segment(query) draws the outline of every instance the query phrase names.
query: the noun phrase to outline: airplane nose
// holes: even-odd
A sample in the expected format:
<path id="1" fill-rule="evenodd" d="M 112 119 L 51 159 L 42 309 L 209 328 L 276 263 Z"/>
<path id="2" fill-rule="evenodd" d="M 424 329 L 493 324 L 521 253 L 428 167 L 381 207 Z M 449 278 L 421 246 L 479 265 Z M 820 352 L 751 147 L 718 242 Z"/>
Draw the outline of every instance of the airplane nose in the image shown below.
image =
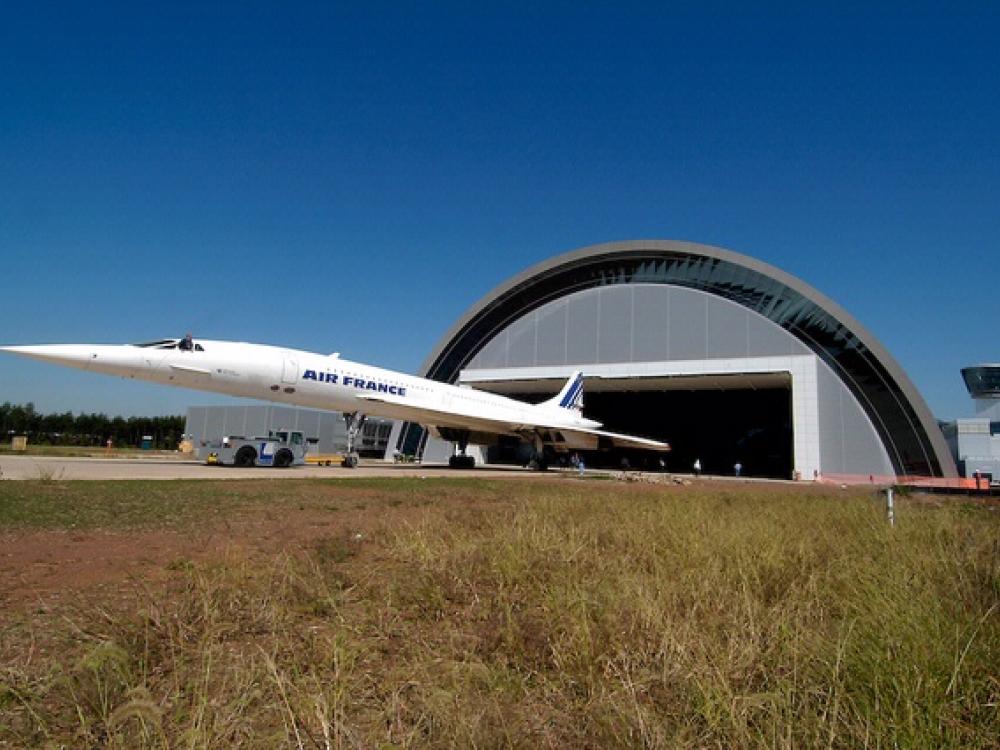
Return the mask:
<path id="1" fill-rule="evenodd" d="M 116 345 L 69 344 L 51 344 L 47 345 L 33 345 L 0 347 L 0 351 L 51 363 L 81 369 L 88 369 L 111 374 L 131 374 L 139 363 L 139 357 L 131 348 Z"/>
<path id="2" fill-rule="evenodd" d="M 96 347 L 85 345 L 54 345 L 33 345 L 0 347 L 0 351 L 6 352 L 56 364 L 75 367 L 86 367 L 92 359 L 97 357 Z"/>

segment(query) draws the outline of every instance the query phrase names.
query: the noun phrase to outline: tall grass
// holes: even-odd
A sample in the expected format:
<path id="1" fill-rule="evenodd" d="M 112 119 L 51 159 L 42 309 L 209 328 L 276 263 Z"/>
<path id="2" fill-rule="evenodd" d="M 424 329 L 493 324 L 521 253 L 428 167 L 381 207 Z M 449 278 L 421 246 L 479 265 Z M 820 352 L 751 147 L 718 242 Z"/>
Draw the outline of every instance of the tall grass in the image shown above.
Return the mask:
<path id="1" fill-rule="evenodd" d="M 430 504 L 413 520 L 360 535 L 347 528 L 300 554 L 261 560 L 232 556 L 213 565 L 179 565 L 168 592 L 137 589 L 126 601 L 83 602 L 63 618 L 63 640 L 44 656 L 27 648 L 42 617 L 8 623 L 0 657 L 0 744 L 130 747 L 290 747 L 531 746 L 572 747 L 995 747 L 1000 739 L 1000 551 L 996 513 L 901 503 L 896 528 L 888 527 L 879 509 L 866 497 L 771 496 L 762 491 L 683 491 L 579 485 L 534 491 L 530 500 L 470 508 L 456 502 Z"/>

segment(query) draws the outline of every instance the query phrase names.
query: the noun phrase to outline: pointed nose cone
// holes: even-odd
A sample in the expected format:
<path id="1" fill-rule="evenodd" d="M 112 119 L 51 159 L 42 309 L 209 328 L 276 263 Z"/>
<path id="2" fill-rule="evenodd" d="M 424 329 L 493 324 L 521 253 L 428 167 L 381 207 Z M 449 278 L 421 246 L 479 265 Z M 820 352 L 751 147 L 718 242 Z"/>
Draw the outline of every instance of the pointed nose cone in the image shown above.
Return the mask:
<path id="1" fill-rule="evenodd" d="M 59 365 L 83 369 L 88 369 L 111 374 L 129 374 L 141 363 L 134 347 L 111 345 L 68 344 L 52 344 L 0 347 L 0 351 L 10 353 Z"/>
<path id="2" fill-rule="evenodd" d="M 87 366 L 96 355 L 96 347 L 85 345 L 77 345 L 33 345 L 0 347 L 0 351 L 6 352 L 39 360 L 61 365 L 82 368 Z"/>

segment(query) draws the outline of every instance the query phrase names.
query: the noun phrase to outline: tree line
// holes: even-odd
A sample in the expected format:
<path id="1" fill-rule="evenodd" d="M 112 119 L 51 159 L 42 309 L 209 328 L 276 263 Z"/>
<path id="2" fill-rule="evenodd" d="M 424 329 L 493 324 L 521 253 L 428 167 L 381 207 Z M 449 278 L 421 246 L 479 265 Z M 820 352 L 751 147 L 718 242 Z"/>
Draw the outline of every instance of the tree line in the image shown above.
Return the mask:
<path id="1" fill-rule="evenodd" d="M 10 438 L 16 435 L 26 435 L 30 444 L 101 446 L 110 438 L 116 447 L 140 447 L 144 436 L 151 436 L 153 447 L 159 449 L 176 449 L 183 433 L 185 425 L 185 416 L 137 417 L 111 417 L 102 413 L 82 413 L 75 415 L 71 412 L 48 414 L 39 413 L 32 402 L 22 405 L 14 405 L 5 401 L 0 407 L 0 437 L 9 444 Z"/>

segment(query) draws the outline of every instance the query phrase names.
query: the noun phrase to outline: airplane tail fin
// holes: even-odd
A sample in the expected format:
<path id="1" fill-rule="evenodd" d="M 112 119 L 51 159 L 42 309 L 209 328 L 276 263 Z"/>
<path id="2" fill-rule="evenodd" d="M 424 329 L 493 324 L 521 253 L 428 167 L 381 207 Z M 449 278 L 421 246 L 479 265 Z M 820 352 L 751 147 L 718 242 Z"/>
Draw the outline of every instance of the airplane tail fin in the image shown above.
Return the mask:
<path id="1" fill-rule="evenodd" d="M 543 403 L 546 406 L 567 409 L 575 412 L 579 414 L 582 410 L 583 404 L 583 376 L 581 371 L 575 371 L 569 378 L 557 396 Z"/>

